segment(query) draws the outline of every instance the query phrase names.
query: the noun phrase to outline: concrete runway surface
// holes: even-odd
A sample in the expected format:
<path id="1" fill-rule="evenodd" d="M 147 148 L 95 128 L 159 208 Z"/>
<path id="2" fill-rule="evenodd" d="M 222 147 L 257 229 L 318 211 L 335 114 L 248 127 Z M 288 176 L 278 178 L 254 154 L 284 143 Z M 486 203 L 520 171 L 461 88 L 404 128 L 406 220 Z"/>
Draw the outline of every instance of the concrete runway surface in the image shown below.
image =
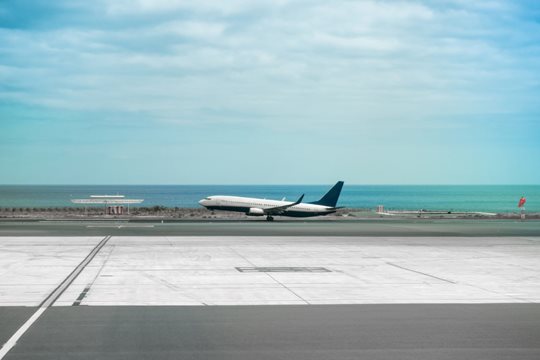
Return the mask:
<path id="1" fill-rule="evenodd" d="M 0 343 L 8 342 L 0 351 L 0 359 L 178 359 L 354 359 L 365 357 L 376 359 L 540 359 L 540 237 L 363 236 L 263 236 L 138 236 L 16 237 L 0 236 Z"/>

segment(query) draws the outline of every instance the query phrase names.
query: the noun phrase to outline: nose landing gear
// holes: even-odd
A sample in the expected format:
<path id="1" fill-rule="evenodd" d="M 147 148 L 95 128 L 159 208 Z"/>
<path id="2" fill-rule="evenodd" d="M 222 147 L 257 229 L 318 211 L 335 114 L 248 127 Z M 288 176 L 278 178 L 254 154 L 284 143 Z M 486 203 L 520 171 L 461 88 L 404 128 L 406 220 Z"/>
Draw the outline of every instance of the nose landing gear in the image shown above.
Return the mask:
<path id="1" fill-rule="evenodd" d="M 272 221 L 275 219 L 271 216 L 267 216 L 266 219 L 268 221 Z"/>

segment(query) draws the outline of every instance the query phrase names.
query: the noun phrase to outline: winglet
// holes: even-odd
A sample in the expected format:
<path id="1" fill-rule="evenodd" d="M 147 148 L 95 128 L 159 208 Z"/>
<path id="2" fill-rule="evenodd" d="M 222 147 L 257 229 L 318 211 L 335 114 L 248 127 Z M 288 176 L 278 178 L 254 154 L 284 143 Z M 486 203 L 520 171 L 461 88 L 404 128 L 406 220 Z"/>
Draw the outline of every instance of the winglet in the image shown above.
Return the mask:
<path id="1" fill-rule="evenodd" d="M 301 203 L 303 199 L 305 194 L 302 194 L 300 197 L 293 205 L 296 205 Z"/>

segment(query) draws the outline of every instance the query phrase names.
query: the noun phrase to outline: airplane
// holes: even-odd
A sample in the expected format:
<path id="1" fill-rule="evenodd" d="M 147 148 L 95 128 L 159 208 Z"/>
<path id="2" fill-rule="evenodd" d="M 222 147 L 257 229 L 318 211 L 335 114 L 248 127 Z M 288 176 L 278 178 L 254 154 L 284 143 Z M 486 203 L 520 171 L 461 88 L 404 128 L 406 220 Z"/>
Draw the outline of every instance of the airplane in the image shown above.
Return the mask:
<path id="1" fill-rule="evenodd" d="M 333 213 L 339 208 L 336 205 L 344 183 L 343 181 L 339 181 L 319 200 L 314 202 L 306 203 L 302 202 L 304 195 L 301 195 L 298 200 L 293 202 L 255 198 L 216 195 L 207 197 L 199 201 L 199 204 L 210 210 L 220 210 L 242 212 L 249 216 L 266 216 L 266 221 L 273 221 L 275 216 L 304 217 L 309 217 L 325 215 Z"/>

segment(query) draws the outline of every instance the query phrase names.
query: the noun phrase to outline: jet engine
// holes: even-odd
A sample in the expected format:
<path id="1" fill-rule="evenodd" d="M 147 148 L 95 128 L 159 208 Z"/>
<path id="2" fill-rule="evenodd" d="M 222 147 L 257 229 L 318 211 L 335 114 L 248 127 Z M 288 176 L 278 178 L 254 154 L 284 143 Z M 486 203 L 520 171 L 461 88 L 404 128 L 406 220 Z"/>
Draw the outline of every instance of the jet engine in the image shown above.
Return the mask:
<path id="1" fill-rule="evenodd" d="M 263 209 L 257 208 L 250 208 L 246 215 L 251 216 L 263 216 L 265 215 Z"/>

